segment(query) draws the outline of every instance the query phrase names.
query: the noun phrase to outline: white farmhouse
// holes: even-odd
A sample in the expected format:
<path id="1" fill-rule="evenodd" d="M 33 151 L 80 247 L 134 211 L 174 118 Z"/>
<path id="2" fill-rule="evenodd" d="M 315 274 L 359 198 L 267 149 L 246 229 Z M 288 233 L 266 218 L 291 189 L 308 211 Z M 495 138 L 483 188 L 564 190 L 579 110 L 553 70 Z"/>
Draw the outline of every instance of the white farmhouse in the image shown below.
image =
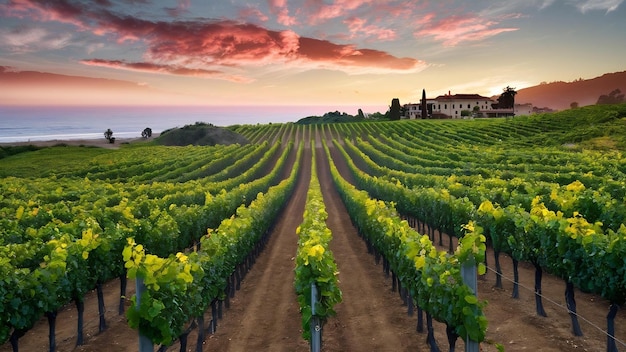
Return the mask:
<path id="1" fill-rule="evenodd" d="M 525 104 L 515 104 L 514 108 L 514 112 L 515 116 L 520 116 L 531 115 L 533 112 L 533 106 L 530 102 Z"/>
<path id="2" fill-rule="evenodd" d="M 487 97 L 476 94 L 450 94 L 446 95 L 441 95 L 433 99 L 426 99 L 426 104 L 429 118 L 459 118 L 467 114 L 462 114 L 463 111 L 468 111 L 468 116 L 473 116 L 473 113 L 479 112 L 484 113 L 492 110 L 492 104 L 497 103 Z M 421 104 L 405 104 L 405 118 L 414 119 L 418 119 L 422 117 Z"/>
<path id="3" fill-rule="evenodd" d="M 498 102 L 478 94 L 448 94 L 446 95 L 441 95 L 433 99 L 426 99 L 426 104 L 429 118 L 461 118 L 467 116 L 494 117 L 529 115 L 532 111 L 532 104 L 516 104 L 514 109 L 497 109 L 492 106 Z M 405 104 L 405 118 L 412 119 L 418 119 L 422 117 L 421 108 L 422 104 Z"/>
<path id="4" fill-rule="evenodd" d="M 432 117 L 451 118 L 462 118 L 462 111 L 469 111 L 471 116 L 471 112 L 486 112 L 492 109 L 492 104 L 497 103 L 490 98 L 475 94 L 457 94 L 440 95 L 434 99 L 427 100 L 427 105 L 432 105 Z"/>

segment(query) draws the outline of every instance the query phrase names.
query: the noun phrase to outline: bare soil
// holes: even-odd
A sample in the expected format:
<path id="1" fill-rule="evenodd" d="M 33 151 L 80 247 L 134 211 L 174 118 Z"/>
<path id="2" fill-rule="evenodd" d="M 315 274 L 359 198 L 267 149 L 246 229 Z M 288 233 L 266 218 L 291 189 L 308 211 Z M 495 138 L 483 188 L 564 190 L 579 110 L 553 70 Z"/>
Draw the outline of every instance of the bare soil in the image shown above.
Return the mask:
<path id="1" fill-rule="evenodd" d="M 323 332 L 323 351 L 427 351 L 426 334 L 416 332 L 416 315 L 408 316 L 407 310 L 397 292 L 391 292 L 391 279 L 385 276 L 381 265 L 377 265 L 358 236 L 330 179 L 327 160 L 318 139 L 316 145 L 318 172 L 329 217 L 328 224 L 333 233 L 331 248 L 338 264 L 340 285 L 344 300 L 336 307 L 337 315 L 325 324 Z M 259 257 L 219 321 L 217 331 L 205 339 L 202 351 L 309 351 L 308 344 L 301 337 L 301 323 L 293 283 L 293 271 L 297 240 L 295 229 L 301 223 L 310 174 L 311 151 L 307 145 L 302 164 L 304 168 L 295 192 L 273 229 L 268 245 Z M 544 304 L 548 317 L 540 317 L 535 314 L 534 285 L 534 268 L 526 263 L 520 263 L 520 299 L 511 299 L 512 283 L 505 279 L 503 289 L 494 288 L 496 275 L 491 271 L 479 279 L 479 298 L 489 302 L 485 310 L 489 323 L 486 341 L 481 344 L 482 351 L 496 351 L 495 343 L 500 343 L 509 351 L 605 351 L 607 338 L 604 332 L 609 304 L 598 296 L 575 292 L 584 337 L 573 337 L 570 320 L 564 301 L 564 281 L 544 273 L 543 284 Z M 58 351 L 138 351 L 138 333 L 128 327 L 123 316 L 118 316 L 119 281 L 115 280 L 104 286 L 108 329 L 101 333 L 97 333 L 98 323 L 96 292 L 89 293 L 85 300 L 85 345 L 76 347 L 76 309 L 72 304 L 58 313 L 56 335 Z M 20 341 L 20 351 L 48 351 L 48 323 L 43 317 Z M 622 309 L 616 318 L 617 340 L 626 341 L 626 313 Z M 444 324 L 435 323 L 435 333 L 440 349 L 448 350 Z M 511 260 L 504 254 L 501 260 L 504 277 L 513 277 Z M 187 351 L 196 351 L 196 334 L 191 332 Z M 127 296 L 134 294 L 134 282 L 129 282 Z M 12 351 L 9 343 L 0 346 L 0 352 Z M 459 339 L 456 350 L 464 350 L 463 341 Z M 345 165 L 339 164 L 339 170 L 347 177 Z M 493 254 L 489 250 L 489 265 L 493 268 Z M 179 351 L 179 344 L 174 344 L 168 351 Z M 443 249 L 447 248 L 448 236 L 444 236 Z M 618 343 L 618 349 L 626 350 L 626 345 Z M 205 323 L 211 317 L 207 312 Z"/>
<path id="2" fill-rule="evenodd" d="M 116 138 L 114 143 L 111 143 L 104 138 L 92 139 L 81 139 L 59 140 L 32 141 L 20 142 L 14 142 L 0 143 L 0 147 L 22 146 L 33 145 L 40 147 L 50 147 L 59 145 L 76 146 L 83 146 L 98 147 L 108 149 L 118 149 L 123 145 L 131 143 L 135 143 L 148 140 L 141 137 L 135 138 Z M 161 135 L 159 133 L 154 133 L 149 141 Z"/>

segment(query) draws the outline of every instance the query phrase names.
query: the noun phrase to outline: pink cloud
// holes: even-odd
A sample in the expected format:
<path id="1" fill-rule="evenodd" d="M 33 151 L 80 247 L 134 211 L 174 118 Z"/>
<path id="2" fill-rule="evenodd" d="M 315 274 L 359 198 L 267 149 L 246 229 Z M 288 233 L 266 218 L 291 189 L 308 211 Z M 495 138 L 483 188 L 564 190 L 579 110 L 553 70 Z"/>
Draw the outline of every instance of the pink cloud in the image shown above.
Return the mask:
<path id="1" fill-rule="evenodd" d="M 436 15 L 431 13 L 423 16 L 420 22 L 420 26 L 415 33 L 416 37 L 427 36 L 431 36 L 437 41 L 442 42 L 444 46 L 455 46 L 462 42 L 474 41 L 478 41 L 506 32 L 516 31 L 519 28 L 495 28 L 499 23 L 498 21 L 485 19 L 475 15 L 456 16 L 452 16 L 438 20 L 435 19 Z"/>
<path id="2" fill-rule="evenodd" d="M 182 29 L 172 28 L 173 24 L 157 28 L 150 38 L 148 57 L 155 62 L 184 62 L 195 66 L 216 65 L 228 67 L 281 64 L 293 67 L 320 67 L 338 69 L 352 73 L 349 67 L 360 68 L 369 66 L 372 72 L 391 72 L 413 71 L 424 66 L 423 62 L 410 58 L 398 58 L 384 52 L 368 49 L 357 49 L 350 45 L 343 45 L 317 39 L 302 37 L 291 31 L 271 31 L 251 24 L 240 24 L 228 21 L 222 21 L 209 24 L 198 24 L 192 28 L 196 36 L 189 36 Z"/>
<path id="3" fill-rule="evenodd" d="M 411 58 L 398 58 L 381 51 L 369 49 L 358 49 L 353 46 L 335 44 L 328 41 L 320 40 L 309 38 L 300 38 L 300 48 L 298 52 L 300 58 L 309 62 L 323 68 L 333 68 L 342 67 L 353 73 L 366 73 L 415 72 L 420 70 L 426 67 L 426 63 L 422 61 Z"/>
<path id="4" fill-rule="evenodd" d="M 191 4 L 191 0 L 178 0 L 178 3 L 176 8 L 166 8 L 165 10 L 173 17 L 177 17 L 186 12 L 189 8 Z"/>
<path id="5" fill-rule="evenodd" d="M 621 4 L 624 0 L 583 0 L 578 2 L 575 6 L 583 13 L 592 10 L 604 10 L 608 13 L 613 11 L 617 9 Z"/>
<path id="6" fill-rule="evenodd" d="M 161 23 L 155 27 L 149 36 L 145 39 L 148 43 L 149 48 L 146 56 L 157 62 L 177 62 L 189 65 L 216 65 L 223 66 L 260 65 L 283 62 L 296 55 L 298 48 L 297 34 L 289 31 L 270 31 L 252 24 L 241 24 L 230 21 L 221 21 L 210 23 Z M 188 32 L 194 32 L 192 37 Z"/>
<path id="7" fill-rule="evenodd" d="M 278 23 L 287 26 L 291 26 L 297 24 L 296 18 L 290 15 L 288 9 L 286 0 L 268 0 L 268 4 L 270 8 L 271 13 L 275 15 Z"/>
<path id="8" fill-rule="evenodd" d="M 248 82 L 251 81 L 243 77 L 241 77 L 228 75 L 221 71 L 217 70 L 208 70 L 197 68 L 191 68 L 172 65 L 162 65 L 146 62 L 128 62 L 119 60 L 90 59 L 92 60 L 83 60 L 80 62 L 86 65 L 103 67 L 153 73 L 168 74 L 187 76 L 222 79 L 237 82 Z"/>
<path id="9" fill-rule="evenodd" d="M 394 30 L 380 27 L 372 25 L 367 25 L 365 20 L 361 18 L 352 17 L 343 21 L 347 25 L 352 37 L 364 36 L 365 37 L 372 37 L 379 40 L 392 40 L 396 39 L 396 33 Z"/>
<path id="10" fill-rule="evenodd" d="M 386 2 L 382 1 L 372 2 L 372 7 L 368 14 L 368 18 L 374 18 L 378 20 L 393 19 L 393 21 L 404 20 L 414 21 L 416 17 L 421 16 L 422 10 L 428 6 L 428 2 L 420 0 L 411 0 L 407 1 L 401 1 L 397 2 L 391 1 Z"/>
<path id="11" fill-rule="evenodd" d="M 130 63 L 122 60 L 106 60 L 94 59 L 82 61 L 86 64 L 116 68 L 168 74 L 187 75 L 225 79 L 236 81 L 251 81 L 240 77 L 243 68 L 269 66 L 279 66 L 299 70 L 319 67 L 353 73 L 363 73 L 414 72 L 425 68 L 425 62 L 411 58 L 399 58 L 382 51 L 367 49 L 358 49 L 350 45 L 341 45 L 322 40 L 302 37 L 292 31 L 274 31 L 255 25 L 226 20 L 214 21 L 150 21 L 134 17 L 118 15 L 107 8 L 101 7 L 71 5 L 66 1 L 42 3 L 34 0 L 12 0 L 10 4 L 17 5 L 20 13 L 41 16 L 46 13 L 46 20 L 72 23 L 97 35 L 107 36 L 120 42 L 131 41 L 142 42 L 147 46 L 141 62 Z M 381 29 L 353 20 L 353 28 L 369 35 L 392 36 L 391 32 L 384 33 Z M 360 0 L 344 0 L 337 2 L 348 8 L 358 6 L 365 2 Z M 282 0 L 272 0 L 272 6 L 282 9 L 287 3 Z"/>
<path id="12" fill-rule="evenodd" d="M 42 28 L 32 27 L 19 27 L 10 31 L 0 30 L 0 44 L 6 49 L 12 52 L 16 53 L 35 52 L 45 50 L 58 50 L 70 45 L 72 37 L 72 33 L 60 33 L 50 32 Z"/>
<path id="13" fill-rule="evenodd" d="M 239 18 L 249 22 L 256 22 L 256 20 L 263 22 L 269 21 L 269 17 L 263 13 L 256 7 L 249 5 L 245 7 L 240 9 L 239 8 L 239 12 L 238 16 Z"/>
<path id="14" fill-rule="evenodd" d="M 86 13 L 82 7 L 65 1 L 59 1 L 49 5 L 33 0 L 9 0 L 8 4 L 0 4 L 0 15 L 22 18 L 31 18 L 37 21 L 45 22 L 54 21 L 71 24 L 83 29 L 87 28 L 80 18 L 84 17 Z"/>
<path id="15" fill-rule="evenodd" d="M 307 9 L 308 23 L 314 24 L 326 21 L 330 19 L 341 17 L 366 4 L 375 3 L 373 0 L 337 0 L 331 4 L 327 4 L 322 0 L 305 0 L 305 8 Z"/>

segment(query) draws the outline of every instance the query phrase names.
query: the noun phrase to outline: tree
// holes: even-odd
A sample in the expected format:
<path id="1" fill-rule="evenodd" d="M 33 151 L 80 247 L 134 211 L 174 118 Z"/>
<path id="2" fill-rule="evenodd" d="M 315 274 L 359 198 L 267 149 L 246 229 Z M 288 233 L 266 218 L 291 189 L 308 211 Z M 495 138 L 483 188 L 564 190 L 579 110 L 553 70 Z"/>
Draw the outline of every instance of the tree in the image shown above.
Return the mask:
<path id="1" fill-rule="evenodd" d="M 380 112 L 373 112 L 375 113 L 370 113 L 368 116 L 368 118 L 373 119 L 384 119 L 386 116 Z"/>
<path id="2" fill-rule="evenodd" d="M 578 102 L 573 102 L 570 104 L 570 108 L 573 109 L 575 109 L 579 107 L 579 106 Z"/>
<path id="3" fill-rule="evenodd" d="M 480 107 L 478 106 L 474 106 L 472 110 L 472 115 L 475 117 L 482 117 L 482 113 L 480 111 Z"/>
<path id="4" fill-rule="evenodd" d="M 358 111 L 358 117 L 362 119 L 366 118 L 365 117 L 364 113 L 363 113 L 362 109 L 359 108 Z"/>
<path id="5" fill-rule="evenodd" d="M 388 112 L 388 118 L 391 120 L 399 120 L 401 117 L 402 108 L 400 104 L 400 102 L 398 98 L 393 98 L 391 104 L 390 108 Z"/>
<path id="6" fill-rule="evenodd" d="M 143 130 L 141 135 L 142 135 L 143 138 L 150 138 L 152 136 L 152 132 L 151 128 L 148 127 Z"/>
<path id="7" fill-rule="evenodd" d="M 424 88 L 422 92 L 421 107 L 421 118 L 423 119 L 427 119 L 428 117 L 427 104 L 426 97 L 426 93 Z"/>
<path id="8" fill-rule="evenodd" d="M 501 109 L 513 109 L 514 107 L 515 101 L 514 103 L 514 98 L 517 93 L 514 88 L 507 86 L 507 87 L 503 89 L 503 92 L 498 99 L 498 108 Z"/>
<path id="9" fill-rule="evenodd" d="M 616 89 L 607 95 L 602 95 L 598 98 L 597 105 L 606 104 L 616 104 L 623 103 L 625 95 L 621 94 L 621 90 L 620 89 Z"/>
<path id="10" fill-rule="evenodd" d="M 112 137 L 113 133 L 113 131 L 109 128 L 104 132 L 104 136 L 109 142 L 110 143 L 114 143 L 115 141 L 115 137 Z"/>

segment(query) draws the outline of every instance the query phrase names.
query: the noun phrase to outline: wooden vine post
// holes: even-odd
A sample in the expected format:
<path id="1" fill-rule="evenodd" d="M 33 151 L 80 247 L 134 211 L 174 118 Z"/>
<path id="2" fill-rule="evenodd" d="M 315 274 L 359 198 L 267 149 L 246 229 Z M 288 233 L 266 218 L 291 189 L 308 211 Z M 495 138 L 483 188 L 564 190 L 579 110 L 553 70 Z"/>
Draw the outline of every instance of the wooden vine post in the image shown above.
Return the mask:
<path id="1" fill-rule="evenodd" d="M 316 306 L 318 299 L 318 295 L 316 283 L 312 282 L 311 285 L 311 321 L 310 325 L 311 333 L 310 352 L 321 352 L 321 323 L 319 318 L 316 314 Z"/>
<path id="2" fill-rule="evenodd" d="M 154 347 L 152 341 L 146 336 L 141 333 L 141 329 L 139 329 L 139 352 L 154 352 Z M 142 296 L 146 289 L 146 287 L 142 279 L 138 277 L 136 280 L 136 308 L 138 311 L 141 304 L 141 300 Z"/>
<path id="3" fill-rule="evenodd" d="M 472 290 L 475 295 L 477 294 L 477 265 L 474 256 L 469 256 L 466 261 L 462 264 L 461 269 L 461 273 L 464 283 Z M 465 342 L 465 352 L 479 352 L 479 343 L 475 341 L 471 341 L 467 336 Z"/>

